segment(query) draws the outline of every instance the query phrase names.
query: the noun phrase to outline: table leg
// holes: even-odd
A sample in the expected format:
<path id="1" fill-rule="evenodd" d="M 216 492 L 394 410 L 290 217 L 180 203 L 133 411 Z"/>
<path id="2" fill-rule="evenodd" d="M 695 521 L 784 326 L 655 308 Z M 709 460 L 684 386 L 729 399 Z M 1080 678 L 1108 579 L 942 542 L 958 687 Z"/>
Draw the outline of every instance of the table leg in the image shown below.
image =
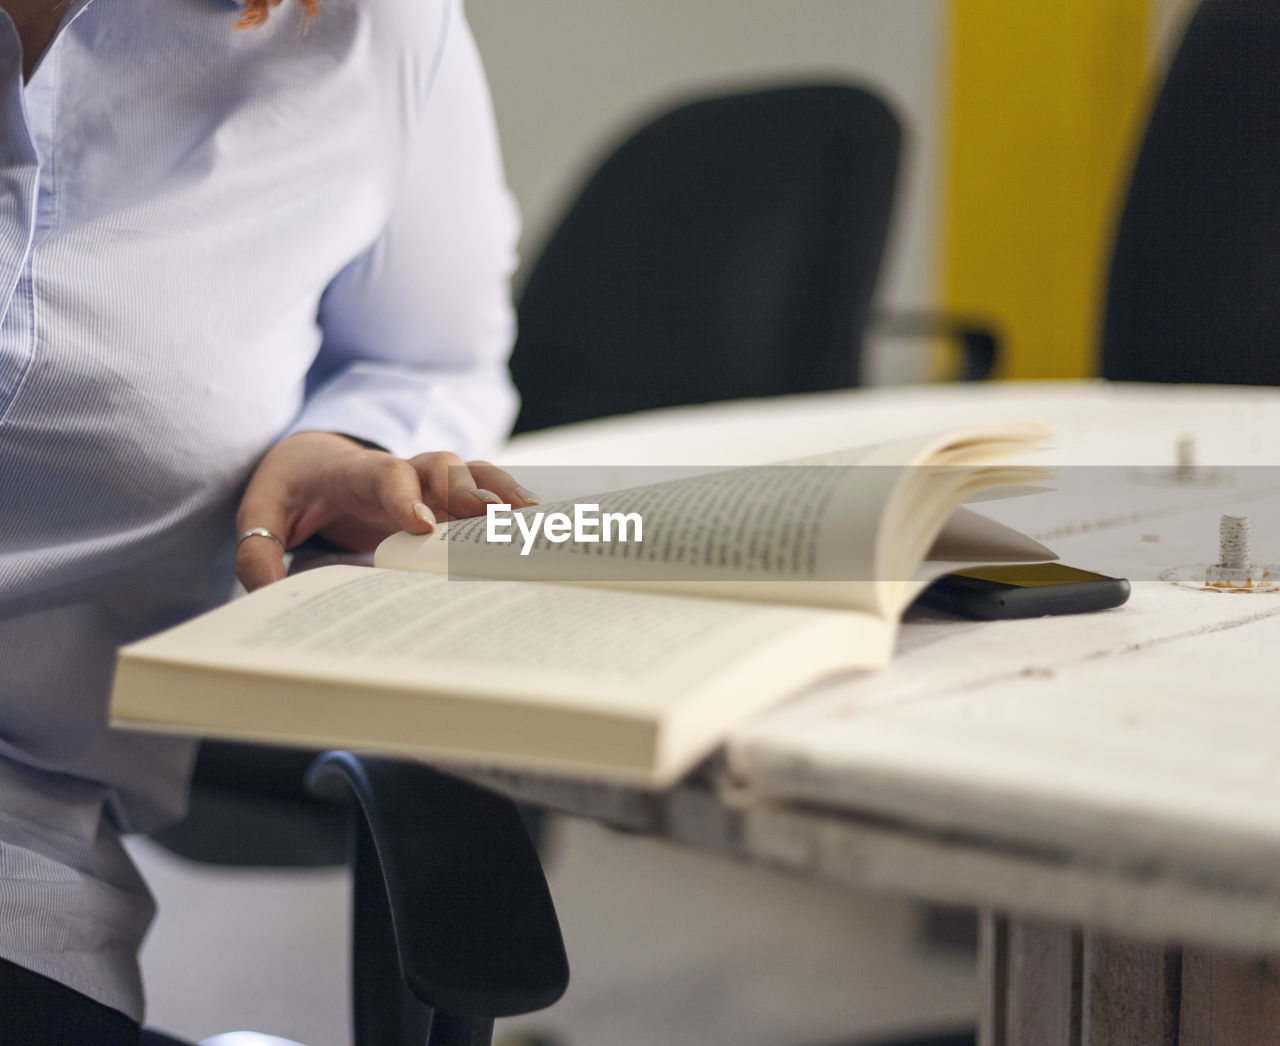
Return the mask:
<path id="1" fill-rule="evenodd" d="M 1273 1046 L 1280 1041 L 1280 957 L 1241 956 L 1194 947 L 1178 947 L 1135 941 L 1100 932 L 987 912 L 982 921 L 980 955 L 985 987 L 979 1046 Z"/>

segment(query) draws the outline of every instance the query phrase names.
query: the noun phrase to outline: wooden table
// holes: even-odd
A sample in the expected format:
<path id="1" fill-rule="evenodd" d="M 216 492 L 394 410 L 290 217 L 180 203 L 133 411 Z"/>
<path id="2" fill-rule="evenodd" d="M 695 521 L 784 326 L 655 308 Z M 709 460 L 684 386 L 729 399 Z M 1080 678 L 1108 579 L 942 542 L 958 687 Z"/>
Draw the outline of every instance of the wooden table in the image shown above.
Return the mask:
<path id="1" fill-rule="evenodd" d="M 921 619 L 906 622 L 893 665 L 814 689 L 736 730 L 720 755 L 682 786 L 662 794 L 516 775 L 492 777 L 527 798 L 724 853 L 839 882 L 985 908 L 982 953 L 987 989 L 981 1040 L 989 1046 L 1186 1046 L 1280 1044 L 1280 651 L 1280 594 L 1207 594 L 1155 579 L 1162 569 L 1215 559 L 1218 513 L 1246 511 L 1253 521 L 1256 559 L 1280 562 L 1280 437 L 1280 390 L 1045 383 L 870 390 L 669 411 L 571 427 L 518 439 L 506 460 L 537 489 L 539 463 L 595 465 L 590 483 L 626 480 L 628 465 L 728 465 L 770 460 L 979 420 L 1030 417 L 1048 422 L 1060 442 L 1043 460 L 1062 466 L 1075 490 L 983 508 L 1036 532 L 1069 562 L 1134 578 L 1131 602 L 1105 614 L 989 624 Z M 1174 476 L 1177 455 L 1193 438 L 1197 469 Z"/>

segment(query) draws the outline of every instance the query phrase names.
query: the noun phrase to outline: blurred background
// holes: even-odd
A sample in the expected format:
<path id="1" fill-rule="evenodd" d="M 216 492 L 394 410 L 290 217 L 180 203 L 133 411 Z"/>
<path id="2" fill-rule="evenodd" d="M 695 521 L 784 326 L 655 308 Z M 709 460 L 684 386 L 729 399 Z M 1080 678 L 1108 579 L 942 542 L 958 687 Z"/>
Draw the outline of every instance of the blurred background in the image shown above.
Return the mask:
<path id="1" fill-rule="evenodd" d="M 940 306 L 992 316 L 1006 337 L 998 377 L 1077 377 L 1094 372 L 1099 289 L 1114 219 L 1146 107 L 1192 5 L 1191 0 L 1074 0 L 1062 5 L 1020 4 L 1007 0 L 758 0 L 598 0 L 589 5 L 564 0 L 469 0 L 467 9 L 486 62 L 512 186 L 525 218 L 522 254 L 527 265 L 591 167 L 624 135 L 660 110 L 692 95 L 803 79 L 846 78 L 875 88 L 904 124 L 904 164 L 879 292 L 885 306 L 898 310 Z M 919 380 L 929 371 L 928 353 L 872 345 L 865 377 L 874 383 Z M 1025 261 L 1055 259 L 1052 269 Z"/>
<path id="2" fill-rule="evenodd" d="M 1100 299 L 1116 213 L 1149 101 L 1190 7 L 1188 0 L 1073 0 L 1066 4 L 1030 4 L 1009 0 L 596 0 L 468 0 L 467 9 L 488 69 L 511 183 L 524 215 L 522 278 L 589 171 L 626 135 L 660 111 L 692 96 L 809 79 L 849 79 L 876 89 L 903 123 L 905 151 L 877 298 L 887 310 L 946 309 L 980 315 L 1001 333 L 996 378 L 1080 377 L 1096 373 Z M 556 820 L 550 826 L 548 868 L 573 968 L 570 992 L 554 1008 L 501 1030 L 510 1043 L 518 1031 L 543 1030 L 562 1046 L 666 1045 L 819 1046 L 898 1031 L 963 1027 L 978 1013 L 977 981 L 964 918 L 938 928 L 940 913 L 899 899 L 868 896 L 745 867 L 576 821 Z M 347 1044 L 347 881 L 343 870 L 226 870 L 188 863 L 143 840 L 131 846 L 159 899 L 160 915 L 143 957 L 153 1025 L 193 1038 L 248 1027 L 320 1046 Z M 879 341 L 871 331 L 861 377 L 868 383 L 914 382 L 936 373 L 935 349 Z"/>

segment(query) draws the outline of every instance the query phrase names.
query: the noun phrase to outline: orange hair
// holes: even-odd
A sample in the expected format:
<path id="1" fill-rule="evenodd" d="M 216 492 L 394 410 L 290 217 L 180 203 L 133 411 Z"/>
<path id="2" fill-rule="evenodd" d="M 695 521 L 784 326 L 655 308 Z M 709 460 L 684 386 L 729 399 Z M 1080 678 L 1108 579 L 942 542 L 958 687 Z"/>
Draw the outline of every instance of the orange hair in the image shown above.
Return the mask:
<path id="1" fill-rule="evenodd" d="M 243 11 L 234 26 L 235 30 L 261 26 L 265 23 L 272 7 L 278 6 L 281 0 L 245 0 Z M 317 0 L 299 0 L 309 20 L 318 10 Z"/>

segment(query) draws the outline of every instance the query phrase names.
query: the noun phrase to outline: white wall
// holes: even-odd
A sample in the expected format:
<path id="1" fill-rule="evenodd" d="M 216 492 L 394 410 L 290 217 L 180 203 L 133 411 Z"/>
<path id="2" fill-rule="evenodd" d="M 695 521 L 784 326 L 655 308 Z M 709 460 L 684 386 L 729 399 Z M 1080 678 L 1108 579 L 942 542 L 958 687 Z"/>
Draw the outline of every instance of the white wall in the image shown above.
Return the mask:
<path id="1" fill-rule="evenodd" d="M 910 149 L 881 295 L 885 302 L 922 305 L 933 301 L 935 281 L 937 113 L 941 87 L 942 0 L 468 0 L 467 9 L 488 69 L 507 160 L 509 181 L 525 213 L 524 255 L 531 255 L 578 180 L 611 140 L 656 108 L 685 94 L 719 86 L 814 76 L 842 75 L 876 85 L 904 119 Z M 894 344 L 894 357 L 874 362 L 874 378 L 899 381 L 919 374 L 924 356 Z"/>

